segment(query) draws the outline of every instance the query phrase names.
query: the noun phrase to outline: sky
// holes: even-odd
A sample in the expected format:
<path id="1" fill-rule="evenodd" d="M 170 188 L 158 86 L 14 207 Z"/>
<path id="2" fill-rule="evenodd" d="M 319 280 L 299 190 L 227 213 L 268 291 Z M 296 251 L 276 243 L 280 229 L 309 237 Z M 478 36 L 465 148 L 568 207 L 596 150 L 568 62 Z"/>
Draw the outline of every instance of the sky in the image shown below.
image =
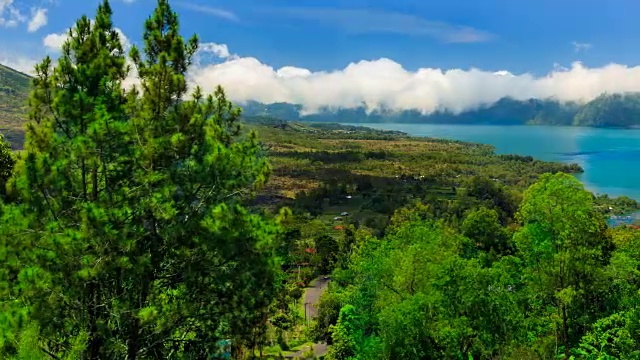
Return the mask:
<path id="1" fill-rule="evenodd" d="M 301 103 L 309 113 L 321 107 L 352 107 L 364 104 L 370 108 L 418 109 L 426 113 L 439 109 L 458 111 L 494 102 L 505 96 L 521 99 L 550 97 L 565 101 L 588 101 L 604 92 L 640 91 L 640 24 L 637 20 L 640 2 L 633 0 L 299 0 L 175 0 L 170 3 L 180 16 L 182 33 L 186 36 L 197 33 L 202 45 L 189 76 L 190 82 L 210 91 L 218 84 L 223 85 L 231 99 L 240 102 L 248 100 Z M 55 59 L 69 27 L 83 14 L 93 17 L 98 0 L 0 0 L 0 63 L 31 73 L 34 64 L 48 54 Z M 141 44 L 143 22 L 153 10 L 155 0 L 112 0 L 114 21 L 126 46 Z M 136 83 L 134 73 L 129 82 Z"/>

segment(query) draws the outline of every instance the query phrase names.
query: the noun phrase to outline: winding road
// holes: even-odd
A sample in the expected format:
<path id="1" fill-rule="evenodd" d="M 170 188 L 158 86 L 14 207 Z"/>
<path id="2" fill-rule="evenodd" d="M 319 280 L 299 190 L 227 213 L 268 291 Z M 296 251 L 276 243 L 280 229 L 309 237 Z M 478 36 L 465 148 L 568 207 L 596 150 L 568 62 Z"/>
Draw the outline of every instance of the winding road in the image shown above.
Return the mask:
<path id="1" fill-rule="evenodd" d="M 317 306 L 321 296 L 327 288 L 331 279 L 325 276 L 321 276 L 313 281 L 308 288 L 305 289 L 304 298 L 304 302 L 306 309 L 306 317 L 310 320 L 318 316 L 318 311 Z M 326 343 L 317 343 L 313 345 L 314 355 L 317 357 L 325 355 L 328 347 Z M 304 352 L 309 350 L 308 346 L 285 357 L 294 359 L 302 357 Z"/>

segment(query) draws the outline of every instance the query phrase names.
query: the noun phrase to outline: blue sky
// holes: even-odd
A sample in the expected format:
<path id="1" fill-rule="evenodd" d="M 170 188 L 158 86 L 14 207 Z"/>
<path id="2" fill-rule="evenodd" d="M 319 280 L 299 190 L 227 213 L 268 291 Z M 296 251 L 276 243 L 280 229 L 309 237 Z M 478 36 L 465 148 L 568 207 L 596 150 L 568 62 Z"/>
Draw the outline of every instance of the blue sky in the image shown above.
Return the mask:
<path id="1" fill-rule="evenodd" d="M 637 20 L 640 2 L 631 0 L 532 0 L 448 0 L 444 1 L 404 0 L 302 0 L 298 1 L 278 0 L 186 0 L 171 2 L 181 16 L 184 33 L 198 33 L 203 40 L 227 44 L 239 54 L 254 56 L 276 67 L 292 65 L 318 70 L 341 68 L 353 61 L 388 57 L 411 69 L 422 67 L 463 68 L 476 67 L 488 70 L 504 70 L 542 74 L 550 71 L 554 63 L 566 65 L 577 59 L 590 66 L 600 66 L 609 62 L 636 64 L 640 58 L 640 24 Z M 0 40 L 4 48 L 17 48 L 26 54 L 37 53 L 43 34 L 59 32 L 72 24 L 81 14 L 93 14 L 97 1 L 79 0 L 13 0 L 13 4 L 28 18 L 32 7 L 47 8 L 48 23 L 33 33 L 26 32 L 27 22 L 14 28 L 0 28 Z M 151 11 L 155 0 L 113 1 L 116 24 L 132 39 L 140 38 L 142 21 Z M 591 48 L 576 52 L 573 42 L 591 44 Z M 462 31 L 467 31 L 468 38 L 449 38 Z"/>
<path id="2" fill-rule="evenodd" d="M 181 17 L 184 35 L 197 33 L 204 43 L 226 44 L 231 53 L 243 58 L 256 58 L 260 64 L 277 69 L 290 66 L 312 72 L 342 70 L 351 63 L 389 59 L 411 73 L 421 68 L 458 69 L 465 71 L 475 68 L 488 72 L 507 71 L 514 74 L 538 78 L 546 76 L 560 65 L 572 69 L 572 63 L 579 61 L 592 72 L 610 63 L 635 67 L 640 61 L 640 22 L 636 21 L 640 10 L 640 2 L 632 0 L 399 0 L 178 0 L 170 2 Z M 98 0 L 0 0 L 0 62 L 23 68 L 53 49 L 44 46 L 43 41 L 47 35 L 61 33 L 83 14 L 93 15 Z M 115 24 L 134 44 L 141 37 L 142 23 L 156 5 L 154 0 L 112 0 Z M 598 86 L 591 93 L 609 89 L 604 84 L 612 81 L 598 77 Z"/>

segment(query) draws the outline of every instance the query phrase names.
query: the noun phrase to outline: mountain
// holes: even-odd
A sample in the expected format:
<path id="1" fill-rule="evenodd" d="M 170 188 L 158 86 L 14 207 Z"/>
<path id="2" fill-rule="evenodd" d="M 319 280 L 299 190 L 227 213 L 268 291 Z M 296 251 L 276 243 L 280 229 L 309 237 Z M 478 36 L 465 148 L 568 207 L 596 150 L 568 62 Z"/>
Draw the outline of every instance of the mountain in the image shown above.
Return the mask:
<path id="1" fill-rule="evenodd" d="M 325 108 L 315 114 L 304 114 L 302 104 L 280 103 L 267 104 L 251 101 L 241 105 L 245 117 L 263 116 L 293 121 L 347 123 L 407 123 L 519 125 L 525 124 L 546 125 L 567 125 L 602 127 L 640 127 L 640 93 L 625 93 L 623 94 L 603 94 L 588 103 L 562 102 L 550 99 L 541 99 L 518 100 L 506 97 L 494 103 L 458 113 L 447 111 L 439 111 L 429 114 L 423 114 L 415 110 L 398 111 L 385 109 L 368 112 L 364 106 L 351 109 L 337 109 Z M 23 127 L 26 120 L 27 108 L 31 77 L 25 74 L 0 64 L 0 131 L 13 145 L 14 149 L 21 149 L 24 139 Z"/>
<path id="2" fill-rule="evenodd" d="M 12 143 L 14 149 L 21 148 L 24 138 L 24 132 L 23 127 L 26 120 L 28 111 L 27 107 L 30 88 L 30 76 L 0 64 L 0 132 L 4 135 L 6 139 Z"/>
<path id="3" fill-rule="evenodd" d="M 242 106 L 246 117 L 259 116 L 266 116 L 295 121 L 353 123 L 410 123 L 520 125 L 521 124 L 608 127 L 640 127 L 640 93 L 626 93 L 624 94 L 604 94 L 593 100 L 584 104 L 573 102 L 561 102 L 550 99 L 542 100 L 538 99 L 518 100 L 510 98 L 503 98 L 493 104 L 457 113 L 446 111 L 439 111 L 429 114 L 423 114 L 414 110 L 395 111 L 383 109 L 367 113 L 365 106 L 351 109 L 324 109 L 314 114 L 302 115 L 303 106 L 285 103 L 265 104 L 251 101 Z"/>
<path id="4" fill-rule="evenodd" d="M 636 127 L 640 126 L 640 95 L 636 93 L 631 94 L 606 94 L 598 97 L 580 108 L 579 112 L 575 115 L 573 125 L 590 126 L 600 127 L 605 126 L 628 127 Z"/>

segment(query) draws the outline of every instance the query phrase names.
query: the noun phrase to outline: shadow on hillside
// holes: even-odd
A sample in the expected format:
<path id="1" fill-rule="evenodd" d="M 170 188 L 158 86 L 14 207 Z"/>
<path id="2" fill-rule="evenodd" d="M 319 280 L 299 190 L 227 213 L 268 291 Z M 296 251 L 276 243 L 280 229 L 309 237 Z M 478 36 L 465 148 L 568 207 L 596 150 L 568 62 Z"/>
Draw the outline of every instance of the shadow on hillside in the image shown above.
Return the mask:
<path id="1" fill-rule="evenodd" d="M 384 151 L 363 151 L 348 150 L 344 151 L 333 152 L 327 151 L 275 151 L 270 153 L 271 155 L 279 157 L 285 157 L 315 161 L 321 162 L 325 164 L 348 163 L 360 162 L 371 159 L 378 160 L 383 160 L 392 157 L 392 155 Z"/>
<path id="2" fill-rule="evenodd" d="M 25 138 L 25 132 L 23 131 L 10 130 L 5 128 L 0 128 L 0 134 L 4 135 L 5 140 L 11 144 L 12 150 L 22 150 L 24 146 Z"/>

